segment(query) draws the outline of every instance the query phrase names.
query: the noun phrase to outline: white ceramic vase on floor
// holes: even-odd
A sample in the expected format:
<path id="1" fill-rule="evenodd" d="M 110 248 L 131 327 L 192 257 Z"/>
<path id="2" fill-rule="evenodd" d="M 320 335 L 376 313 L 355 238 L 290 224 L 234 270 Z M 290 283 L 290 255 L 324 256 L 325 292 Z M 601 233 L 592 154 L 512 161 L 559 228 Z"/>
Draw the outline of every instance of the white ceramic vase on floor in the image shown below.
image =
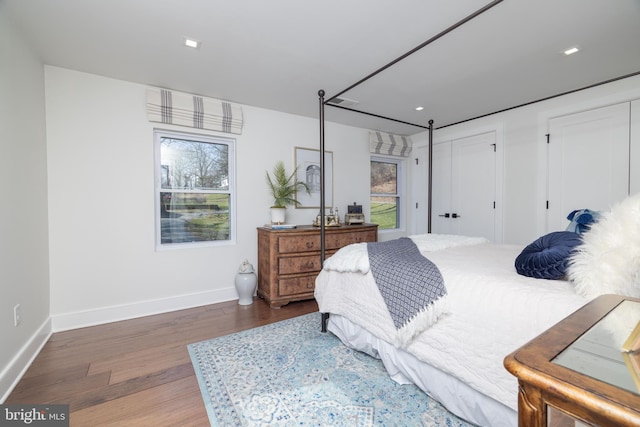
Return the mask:
<path id="1" fill-rule="evenodd" d="M 239 296 L 238 305 L 251 305 L 253 302 L 253 298 L 257 285 L 257 278 L 253 266 L 246 260 L 244 260 L 240 267 L 235 277 L 235 286 Z"/>

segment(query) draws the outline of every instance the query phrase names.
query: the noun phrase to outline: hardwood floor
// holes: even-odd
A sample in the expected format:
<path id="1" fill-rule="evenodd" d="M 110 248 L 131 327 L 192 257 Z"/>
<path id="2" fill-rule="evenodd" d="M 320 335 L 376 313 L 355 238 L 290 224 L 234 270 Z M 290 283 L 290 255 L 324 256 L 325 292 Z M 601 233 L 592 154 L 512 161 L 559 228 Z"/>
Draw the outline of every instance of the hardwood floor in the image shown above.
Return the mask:
<path id="1" fill-rule="evenodd" d="M 240 306 L 234 301 L 63 332 L 53 334 L 24 376 L 4 403 L 55 404 L 70 404 L 70 426 L 176 426 L 209 426 L 208 418 L 187 349 L 187 344 L 225 335 L 316 311 L 318 307 L 314 300 L 291 303 L 279 309 L 271 309 L 262 299 L 255 299 L 254 305 Z"/>

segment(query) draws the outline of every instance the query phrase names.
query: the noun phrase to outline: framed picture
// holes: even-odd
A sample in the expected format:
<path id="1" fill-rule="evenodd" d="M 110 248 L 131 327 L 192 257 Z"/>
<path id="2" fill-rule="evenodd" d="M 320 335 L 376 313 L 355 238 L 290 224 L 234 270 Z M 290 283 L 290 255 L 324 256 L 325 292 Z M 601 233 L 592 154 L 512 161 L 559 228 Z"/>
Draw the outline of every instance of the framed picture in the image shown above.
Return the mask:
<path id="1" fill-rule="evenodd" d="M 294 149 L 294 163 L 297 168 L 297 181 L 306 182 L 310 190 L 310 195 L 304 191 L 298 191 L 296 195 L 297 200 L 302 204 L 296 208 L 320 208 L 320 152 L 319 150 L 296 147 Z M 329 208 L 333 206 L 333 161 L 332 152 L 325 150 L 325 159 L 324 163 L 325 169 L 325 207 Z"/>

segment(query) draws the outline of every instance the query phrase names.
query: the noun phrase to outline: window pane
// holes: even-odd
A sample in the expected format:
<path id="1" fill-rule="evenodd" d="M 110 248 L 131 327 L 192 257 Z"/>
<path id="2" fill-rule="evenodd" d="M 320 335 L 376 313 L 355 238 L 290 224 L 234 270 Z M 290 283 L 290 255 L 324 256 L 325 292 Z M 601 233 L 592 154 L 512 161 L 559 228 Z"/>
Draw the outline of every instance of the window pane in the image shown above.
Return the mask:
<path id="1" fill-rule="evenodd" d="M 177 248 L 190 243 L 201 246 L 235 243 L 234 197 L 234 140 L 210 136 L 166 131 L 156 129 L 153 134 L 156 153 L 156 200 L 157 206 L 156 227 L 157 247 L 172 245 Z"/>
<path id="2" fill-rule="evenodd" d="M 204 142 L 162 137 L 160 154 L 161 174 L 161 185 L 163 189 L 188 189 L 229 191 L 229 158 L 228 145 Z"/>
<path id="3" fill-rule="evenodd" d="M 398 218 L 399 211 L 398 207 L 399 197 L 389 197 L 371 196 L 371 222 L 377 224 L 380 229 L 393 229 L 398 228 Z"/>
<path id="4" fill-rule="evenodd" d="M 394 229 L 400 227 L 399 220 L 399 208 L 400 198 L 398 192 L 398 178 L 399 164 L 395 161 L 386 161 L 377 159 L 371 161 L 371 221 L 379 225 L 379 229 Z"/>
<path id="5" fill-rule="evenodd" d="M 161 192 L 160 202 L 161 244 L 228 240 L 230 235 L 230 219 L 229 212 L 230 194 L 195 193 Z"/>
<path id="6" fill-rule="evenodd" d="M 398 165 L 395 163 L 391 163 L 376 161 L 371 161 L 371 194 L 388 194 L 397 195 L 397 169 Z"/>

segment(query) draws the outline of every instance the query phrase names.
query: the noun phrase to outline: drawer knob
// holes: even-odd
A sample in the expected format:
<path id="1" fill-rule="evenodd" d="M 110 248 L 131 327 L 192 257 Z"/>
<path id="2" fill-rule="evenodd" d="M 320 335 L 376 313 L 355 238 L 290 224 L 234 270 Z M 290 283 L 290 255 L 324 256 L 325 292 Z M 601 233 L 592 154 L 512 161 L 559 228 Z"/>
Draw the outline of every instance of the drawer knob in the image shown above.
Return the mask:
<path id="1" fill-rule="evenodd" d="M 307 242 L 306 243 L 306 247 L 309 248 L 309 249 L 314 247 L 314 243 L 309 241 Z"/>

